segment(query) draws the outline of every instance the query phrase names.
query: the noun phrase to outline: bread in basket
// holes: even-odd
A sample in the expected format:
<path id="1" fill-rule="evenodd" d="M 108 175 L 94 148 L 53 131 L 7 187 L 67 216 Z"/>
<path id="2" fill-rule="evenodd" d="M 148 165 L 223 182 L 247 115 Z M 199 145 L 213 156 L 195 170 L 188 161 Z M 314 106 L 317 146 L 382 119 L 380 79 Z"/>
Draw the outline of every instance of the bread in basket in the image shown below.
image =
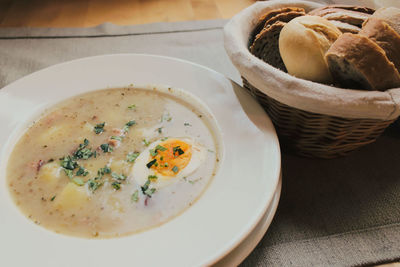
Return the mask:
<path id="1" fill-rule="evenodd" d="M 269 10 L 284 7 L 302 7 L 308 12 L 323 5 L 317 3 L 305 1 L 281 1 L 258 2 L 240 12 L 229 21 L 224 29 L 224 36 L 225 48 L 229 57 L 242 76 L 244 87 L 252 93 L 262 105 L 271 118 L 275 126 L 283 148 L 287 150 L 293 150 L 300 155 L 324 158 L 332 158 L 344 155 L 366 144 L 373 142 L 400 114 L 400 88 L 383 91 L 370 91 L 339 88 L 294 77 L 285 72 L 273 67 L 250 53 L 249 48 L 249 40 L 260 16 Z"/>

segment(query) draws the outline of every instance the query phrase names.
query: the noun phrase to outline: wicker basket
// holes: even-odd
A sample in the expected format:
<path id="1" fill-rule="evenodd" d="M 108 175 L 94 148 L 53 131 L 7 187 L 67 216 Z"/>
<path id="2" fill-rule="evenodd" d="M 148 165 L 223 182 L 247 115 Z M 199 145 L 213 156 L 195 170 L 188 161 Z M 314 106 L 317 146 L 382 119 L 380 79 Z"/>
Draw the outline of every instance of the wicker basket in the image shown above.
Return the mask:
<path id="1" fill-rule="evenodd" d="M 276 128 L 283 151 L 292 151 L 300 155 L 309 157 L 332 158 L 343 156 L 352 151 L 364 145 L 374 142 L 380 135 L 394 120 L 354 119 L 350 119 L 314 113 L 294 108 L 279 102 L 270 97 L 251 85 L 243 78 L 244 87 L 255 97 L 267 112 Z"/>
<path id="2" fill-rule="evenodd" d="M 225 49 L 242 76 L 244 86 L 262 105 L 270 117 L 275 126 L 283 150 L 290 150 L 300 155 L 309 157 L 332 158 L 344 155 L 362 146 L 375 141 L 380 135 L 400 114 L 400 89 L 393 89 L 386 92 L 372 92 L 357 90 L 342 89 L 299 79 L 274 68 L 250 54 L 247 48 L 247 41 L 259 15 L 271 8 L 286 6 L 300 6 L 309 10 L 315 8 L 319 4 L 303 1 L 270 1 L 257 3 L 235 16 L 225 28 Z"/>

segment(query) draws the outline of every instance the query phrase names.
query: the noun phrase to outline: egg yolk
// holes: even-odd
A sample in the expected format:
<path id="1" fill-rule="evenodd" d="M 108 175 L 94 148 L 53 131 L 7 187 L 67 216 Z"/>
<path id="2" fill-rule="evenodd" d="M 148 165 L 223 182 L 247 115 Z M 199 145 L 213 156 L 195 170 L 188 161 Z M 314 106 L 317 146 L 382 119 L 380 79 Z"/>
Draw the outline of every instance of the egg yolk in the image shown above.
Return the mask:
<path id="1" fill-rule="evenodd" d="M 177 139 L 169 139 L 160 143 L 154 150 L 153 156 L 155 153 L 156 155 L 151 158 L 157 160 L 155 165 L 154 163 L 151 168 L 156 172 L 164 176 L 174 177 L 178 173 L 187 166 L 190 161 L 192 154 L 192 149 L 191 145 L 187 143 Z"/>

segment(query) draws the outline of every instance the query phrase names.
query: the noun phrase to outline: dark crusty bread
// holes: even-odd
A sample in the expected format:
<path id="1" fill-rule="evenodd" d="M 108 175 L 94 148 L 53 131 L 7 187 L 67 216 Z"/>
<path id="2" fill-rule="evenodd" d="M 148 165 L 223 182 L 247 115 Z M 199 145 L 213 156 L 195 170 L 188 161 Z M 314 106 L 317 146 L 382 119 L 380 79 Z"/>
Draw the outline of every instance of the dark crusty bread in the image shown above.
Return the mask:
<path id="1" fill-rule="evenodd" d="M 308 15 L 320 16 L 330 21 L 343 32 L 357 33 L 361 30 L 361 26 L 364 21 L 370 17 L 374 10 L 366 7 L 353 6 L 347 5 L 330 5 L 315 9 L 309 12 Z"/>
<path id="2" fill-rule="evenodd" d="M 273 24 L 263 29 L 257 36 L 250 48 L 250 52 L 259 58 L 276 68 L 286 71 L 286 69 L 279 52 L 279 36 L 282 29 L 286 23 L 284 22 L 278 21 Z"/>
<path id="3" fill-rule="evenodd" d="M 326 59 L 333 78 L 343 86 L 349 88 L 373 90 L 383 90 L 400 86 L 400 75 L 393 63 L 389 61 L 383 49 L 377 44 L 369 38 L 359 34 L 344 33 L 335 41 L 326 54 Z"/>
<path id="4" fill-rule="evenodd" d="M 252 44 L 257 34 L 265 27 L 266 21 L 282 13 L 293 12 L 291 11 L 298 12 L 304 12 L 305 14 L 305 10 L 303 8 L 295 7 L 285 7 L 281 8 L 270 10 L 260 17 L 253 31 L 249 40 L 250 45 Z"/>
<path id="5" fill-rule="evenodd" d="M 385 51 L 386 55 L 390 61 L 394 64 L 400 73 L 400 35 L 390 26 L 385 21 L 372 17 L 371 16 L 364 24 L 362 29 L 359 34 L 365 36 L 369 38 L 376 43 Z"/>
<path id="6" fill-rule="evenodd" d="M 280 32 L 285 24 L 295 18 L 301 16 L 305 15 L 305 11 L 301 8 L 290 7 L 276 10 L 271 10 L 260 19 L 259 22 L 265 22 L 261 30 L 255 37 L 253 41 L 250 45 L 250 52 L 267 63 L 281 70 L 286 71 L 286 69 L 279 52 L 279 36 Z"/>
<path id="7" fill-rule="evenodd" d="M 291 11 L 289 12 L 284 12 L 272 17 L 266 21 L 263 28 L 265 28 L 273 24 L 278 21 L 285 22 L 287 23 L 288 22 L 297 17 L 305 15 L 305 12 L 303 11 Z"/>
<path id="8" fill-rule="evenodd" d="M 308 13 L 310 15 L 316 15 L 326 9 L 338 8 L 339 9 L 354 11 L 368 14 L 372 14 L 376 11 L 375 10 L 367 7 L 359 6 L 347 5 L 336 4 L 332 5 L 329 5 L 318 8 L 313 10 Z"/>

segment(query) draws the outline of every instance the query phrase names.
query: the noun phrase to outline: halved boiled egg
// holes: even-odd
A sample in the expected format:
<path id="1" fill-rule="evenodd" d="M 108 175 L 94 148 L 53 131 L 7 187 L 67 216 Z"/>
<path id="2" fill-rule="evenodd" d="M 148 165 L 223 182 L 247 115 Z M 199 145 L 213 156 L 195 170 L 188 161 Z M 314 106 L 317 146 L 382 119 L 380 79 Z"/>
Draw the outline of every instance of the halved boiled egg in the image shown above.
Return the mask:
<path id="1" fill-rule="evenodd" d="M 158 189 L 167 186 L 180 180 L 180 178 L 187 177 L 191 174 L 205 161 L 206 155 L 206 149 L 202 145 L 195 142 L 189 138 L 168 138 L 167 140 L 162 139 L 152 143 L 143 151 L 135 161 L 134 165 L 132 168 L 131 175 L 136 182 L 140 185 L 144 185 L 148 181 L 150 181 L 150 187 Z"/>

